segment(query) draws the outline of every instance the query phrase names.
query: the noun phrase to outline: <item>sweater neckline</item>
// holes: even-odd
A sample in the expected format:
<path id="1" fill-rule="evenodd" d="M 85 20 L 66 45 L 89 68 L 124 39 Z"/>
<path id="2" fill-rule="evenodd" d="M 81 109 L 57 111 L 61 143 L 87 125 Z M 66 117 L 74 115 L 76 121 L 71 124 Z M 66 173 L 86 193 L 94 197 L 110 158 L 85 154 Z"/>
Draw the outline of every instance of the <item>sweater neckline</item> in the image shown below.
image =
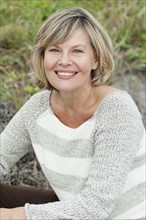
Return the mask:
<path id="1" fill-rule="evenodd" d="M 119 91 L 115 91 L 105 96 L 97 107 L 93 115 L 87 120 L 83 123 L 77 127 L 76 128 L 72 128 L 66 125 L 62 122 L 59 119 L 54 113 L 51 106 L 50 101 L 51 95 L 51 91 L 49 94 L 49 102 L 48 109 L 51 114 L 53 114 L 53 115 L 63 127 L 67 128 L 73 131 L 77 130 L 79 129 L 87 123 L 93 120 L 98 113 L 100 109 L 101 109 L 103 105 L 113 97 L 116 95 L 123 94 L 128 94 L 127 92 L 122 90 L 117 90 Z"/>

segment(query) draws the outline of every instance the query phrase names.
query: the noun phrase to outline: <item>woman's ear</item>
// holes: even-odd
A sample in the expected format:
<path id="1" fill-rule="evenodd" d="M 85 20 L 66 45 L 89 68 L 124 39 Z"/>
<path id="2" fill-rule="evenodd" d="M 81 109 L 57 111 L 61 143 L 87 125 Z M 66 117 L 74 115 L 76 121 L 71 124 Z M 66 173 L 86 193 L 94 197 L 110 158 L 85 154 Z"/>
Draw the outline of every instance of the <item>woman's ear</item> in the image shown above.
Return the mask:
<path id="1" fill-rule="evenodd" d="M 98 60 L 95 60 L 93 66 L 92 70 L 93 68 L 93 70 L 97 69 L 99 61 L 98 63 Z"/>

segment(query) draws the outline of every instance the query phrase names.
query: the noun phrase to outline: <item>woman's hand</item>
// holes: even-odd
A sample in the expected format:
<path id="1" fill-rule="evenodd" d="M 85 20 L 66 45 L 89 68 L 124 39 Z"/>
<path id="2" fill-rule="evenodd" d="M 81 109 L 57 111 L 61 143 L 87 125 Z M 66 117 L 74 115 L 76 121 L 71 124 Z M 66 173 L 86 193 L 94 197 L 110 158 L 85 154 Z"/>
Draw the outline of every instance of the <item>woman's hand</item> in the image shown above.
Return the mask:
<path id="1" fill-rule="evenodd" d="M 26 217 L 24 207 L 19 207 L 17 208 L 10 208 L 12 209 L 4 208 L 0 208 L 0 219 L 3 220 L 21 220 L 19 219 L 23 220 L 27 220 Z"/>
<path id="2" fill-rule="evenodd" d="M 1 208 L 0 209 L 0 218 L 1 220 L 5 220 L 12 219 L 11 216 L 11 209 Z"/>

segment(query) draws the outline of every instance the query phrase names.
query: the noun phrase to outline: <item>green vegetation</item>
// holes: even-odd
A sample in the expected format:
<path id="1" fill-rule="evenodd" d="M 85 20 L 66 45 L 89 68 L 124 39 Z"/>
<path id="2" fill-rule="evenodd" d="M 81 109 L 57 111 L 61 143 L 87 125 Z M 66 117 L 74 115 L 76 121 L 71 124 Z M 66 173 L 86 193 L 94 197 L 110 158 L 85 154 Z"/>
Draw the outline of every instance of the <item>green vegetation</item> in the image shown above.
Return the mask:
<path id="1" fill-rule="evenodd" d="M 135 70 L 143 72 L 146 66 L 145 61 L 146 52 L 145 15 L 145 0 L 65 0 L 1 0 L 0 3 L 1 24 L 0 37 L 0 50 L 1 54 L 0 59 L 1 85 L 1 99 L 4 101 L 8 101 L 12 102 L 15 108 L 19 109 L 23 102 L 39 89 L 32 83 L 30 75 L 29 63 L 31 50 L 36 33 L 44 20 L 51 14 L 57 10 L 72 7 L 83 7 L 91 12 L 103 25 L 107 30 L 112 39 L 115 51 L 115 59 L 117 66 L 118 71 L 124 74 L 124 71 Z M 122 69 L 125 64 L 127 69 L 123 71 Z"/>

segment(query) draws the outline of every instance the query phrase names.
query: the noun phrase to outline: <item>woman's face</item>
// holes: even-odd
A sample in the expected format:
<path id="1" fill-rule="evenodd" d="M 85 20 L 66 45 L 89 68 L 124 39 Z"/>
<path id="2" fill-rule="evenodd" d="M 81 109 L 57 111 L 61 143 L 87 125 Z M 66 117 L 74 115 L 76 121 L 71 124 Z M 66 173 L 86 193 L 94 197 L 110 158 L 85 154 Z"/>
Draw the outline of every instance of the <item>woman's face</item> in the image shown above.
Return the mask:
<path id="1" fill-rule="evenodd" d="M 44 65 L 46 76 L 51 85 L 55 88 L 60 91 L 67 92 L 72 92 L 79 89 L 86 89 L 87 87 L 91 87 L 91 70 L 97 68 L 97 62 L 95 58 L 93 50 L 90 43 L 89 38 L 86 32 L 80 28 L 75 31 L 74 34 L 65 41 L 63 43 L 51 46 L 50 46 L 45 50 L 44 59 Z"/>

